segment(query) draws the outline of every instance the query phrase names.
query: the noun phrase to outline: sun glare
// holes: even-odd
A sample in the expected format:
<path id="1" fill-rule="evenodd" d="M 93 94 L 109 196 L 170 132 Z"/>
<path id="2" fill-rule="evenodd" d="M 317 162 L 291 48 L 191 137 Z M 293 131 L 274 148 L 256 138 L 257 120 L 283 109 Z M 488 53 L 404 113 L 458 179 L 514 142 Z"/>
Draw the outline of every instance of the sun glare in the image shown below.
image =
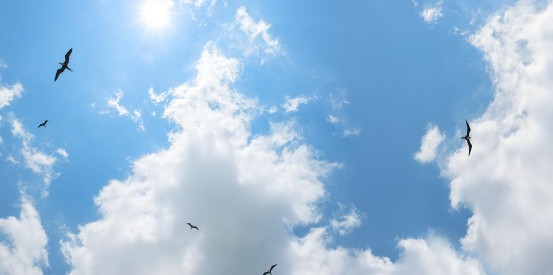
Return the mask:
<path id="1" fill-rule="evenodd" d="M 140 10 L 140 14 L 141 20 L 146 27 L 150 30 L 159 31 L 163 30 L 169 25 L 171 13 L 173 2 L 168 0 L 146 0 L 141 6 Z"/>

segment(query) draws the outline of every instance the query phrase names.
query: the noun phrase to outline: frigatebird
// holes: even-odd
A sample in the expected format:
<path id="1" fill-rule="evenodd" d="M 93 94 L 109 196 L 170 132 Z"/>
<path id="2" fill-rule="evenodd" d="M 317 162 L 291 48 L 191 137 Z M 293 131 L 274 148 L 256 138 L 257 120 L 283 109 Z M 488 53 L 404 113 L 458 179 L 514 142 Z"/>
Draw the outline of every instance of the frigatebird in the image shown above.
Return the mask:
<path id="1" fill-rule="evenodd" d="M 192 223 L 187 223 L 190 227 L 190 229 L 195 229 L 199 231 L 198 227 L 194 225 L 190 224 Z"/>
<path id="2" fill-rule="evenodd" d="M 55 81 L 58 79 L 59 75 L 65 71 L 65 69 L 69 69 L 67 70 L 71 71 L 73 70 L 69 68 L 68 65 L 70 58 L 70 56 L 72 52 L 72 47 L 65 55 L 65 59 L 63 63 L 59 63 L 61 66 L 62 67 L 58 69 L 55 76 Z"/>
<path id="3" fill-rule="evenodd" d="M 469 157 L 471 152 L 472 147 L 472 143 L 470 142 L 471 136 L 470 138 L 470 133 L 471 129 L 467 121 L 468 120 L 465 120 L 467 129 L 466 134 L 463 138 L 462 136 L 461 139 L 465 139 L 467 141 L 469 149 L 469 155 L 468 153 Z"/>
<path id="4" fill-rule="evenodd" d="M 272 265 L 268 271 L 263 273 L 262 275 L 272 274 L 271 275 L 273 274 L 271 273 L 273 269 L 273 268 L 277 266 L 277 264 L 273 264 L 275 265 Z"/>
<path id="5" fill-rule="evenodd" d="M 38 128 L 42 127 L 46 127 L 46 122 L 47 124 L 48 120 L 43 121 L 45 122 L 39 124 Z"/>

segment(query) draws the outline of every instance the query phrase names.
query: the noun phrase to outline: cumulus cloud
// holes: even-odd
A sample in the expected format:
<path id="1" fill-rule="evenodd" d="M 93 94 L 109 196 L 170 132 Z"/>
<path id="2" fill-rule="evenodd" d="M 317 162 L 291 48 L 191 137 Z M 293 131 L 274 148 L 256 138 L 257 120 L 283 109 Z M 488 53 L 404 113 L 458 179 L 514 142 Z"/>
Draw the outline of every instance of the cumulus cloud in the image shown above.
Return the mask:
<path id="1" fill-rule="evenodd" d="M 427 127 L 427 132 L 422 138 L 421 142 L 421 146 L 418 152 L 414 156 L 415 160 L 421 163 L 428 163 L 434 160 L 436 156 L 437 152 L 436 152 L 439 146 L 445 139 L 445 135 L 440 132 L 437 126 L 430 124 Z"/>
<path id="2" fill-rule="evenodd" d="M 22 123 L 16 118 L 11 118 L 11 124 L 12 128 L 11 131 L 12 135 L 20 139 L 22 143 L 21 149 L 20 151 L 25 167 L 29 169 L 33 172 L 42 176 L 43 177 L 43 181 L 46 185 L 43 191 L 43 195 L 45 196 L 49 193 L 47 187 L 50 185 L 51 181 L 59 176 L 59 173 L 54 172 L 54 167 L 58 160 L 53 154 L 49 154 L 32 145 L 32 139 L 34 138 L 32 134 L 26 131 Z M 64 149 L 60 148 L 56 150 L 58 154 L 65 152 L 67 154 Z M 13 160 L 7 159 L 14 164 L 20 163 L 12 157 L 10 158 Z"/>
<path id="3" fill-rule="evenodd" d="M 170 98 L 163 115 L 181 128 L 170 136 L 171 145 L 166 149 L 134 161 L 132 175 L 124 180 L 111 180 L 94 200 L 102 217 L 98 220 L 81 226 L 62 243 L 62 249 L 72 268 L 71 274 L 119 274 L 123 273 L 144 274 L 254 274 L 266 269 L 267 263 L 284 258 L 289 231 L 285 225 L 308 224 L 321 218 L 314 204 L 326 194 L 321 180 L 335 165 L 316 159 L 314 149 L 302 143 L 292 123 L 272 123 L 270 135 L 253 136 L 249 130 L 251 119 L 257 111 L 257 103 L 235 91 L 230 86 L 236 79 L 241 67 L 239 60 L 225 57 L 211 46 L 207 46 L 196 65 L 197 74 L 194 79 L 170 90 Z M 201 231 L 189 231 L 187 221 L 197 225 Z"/>
<path id="4" fill-rule="evenodd" d="M 4 108 L 5 106 L 9 106 L 11 101 L 16 98 L 21 96 L 21 95 L 23 91 L 23 87 L 20 83 L 16 83 L 15 85 L 10 86 L 0 85 L 0 109 Z"/>
<path id="5" fill-rule="evenodd" d="M 116 89 L 114 98 L 107 98 L 107 106 L 112 109 L 121 117 L 127 117 L 129 118 L 138 125 L 138 130 L 145 131 L 144 123 L 141 117 L 141 111 L 136 109 L 131 111 L 130 112 L 127 108 L 120 104 L 120 102 L 124 94 L 122 90 Z M 164 99 L 160 95 L 156 95 L 153 91 L 153 89 L 150 89 L 149 92 L 151 98 L 154 103 L 157 103 L 156 99 L 161 101 Z M 112 112 L 109 110 L 105 110 L 100 112 L 102 114 L 109 114 Z"/>
<path id="6" fill-rule="evenodd" d="M 394 263 L 389 258 L 375 256 L 370 249 L 362 250 L 354 250 L 341 247 L 329 248 L 332 241 L 325 228 L 313 228 L 305 237 L 294 240 L 289 247 L 289 260 L 293 265 L 290 272 L 284 272 L 285 274 L 300 275 L 317 275 L 321 274 L 330 275 L 338 274 L 351 275 L 365 274 L 394 275 L 422 274 L 429 275 L 469 275 L 486 274 L 477 260 L 460 254 L 445 240 L 436 236 L 431 236 L 427 239 L 404 239 L 399 242 L 398 246 L 402 251 L 398 260 Z"/>
<path id="7" fill-rule="evenodd" d="M 553 2 L 520 1 L 494 15 L 470 38 L 470 42 L 482 51 L 485 60 L 489 65 L 490 74 L 495 86 L 494 100 L 483 114 L 471 123 L 474 147 L 473 154 L 468 158 L 463 142 L 459 140 L 459 148 L 449 156 L 443 172 L 451 179 L 451 203 L 453 207 L 466 206 L 474 213 L 468 223 L 468 232 L 462 240 L 463 249 L 479 256 L 490 268 L 499 274 L 553 274 L 553 262 L 549 259 L 553 252 L 553 195 L 551 171 L 553 160 L 553 147 L 551 143 L 553 110 L 550 105 L 553 100 L 551 89 L 553 85 L 553 26 Z"/>
<path id="8" fill-rule="evenodd" d="M 24 275 L 33 274 L 42 274 L 42 267 L 48 267 L 48 256 L 46 248 L 47 242 L 47 236 L 41 224 L 39 215 L 29 199 L 22 195 L 21 204 L 21 209 L 19 217 L 9 217 L 0 219 L 0 241 L 0 274 Z"/>
<path id="9" fill-rule="evenodd" d="M 438 19 L 442 17 L 443 15 L 442 11 L 441 6 L 436 6 L 432 7 L 428 7 L 424 9 L 423 10 L 420 15 L 426 23 L 430 24 L 434 24 L 437 23 Z"/>
<path id="10" fill-rule="evenodd" d="M 353 209 L 329 223 L 329 228 L 313 228 L 307 236 L 297 237 L 288 229 L 300 225 L 310 225 L 320 222 L 322 217 L 317 205 L 327 194 L 322 180 L 338 165 L 317 159 L 317 151 L 303 141 L 293 122 L 270 123 L 270 133 L 263 135 L 254 135 L 250 130 L 252 120 L 259 111 L 257 102 L 232 89 L 240 71 L 240 61 L 226 57 L 208 43 L 196 65 L 196 74 L 194 78 L 168 91 L 168 101 L 164 108 L 164 117 L 174 122 L 179 128 L 169 135 L 170 144 L 167 148 L 140 158 L 132 163 L 132 173 L 123 180 L 112 179 L 94 199 L 100 215 L 98 220 L 82 225 L 61 242 L 61 249 L 71 267 L 71 274 L 223 274 L 254 274 L 264 272 L 270 264 L 279 263 L 278 269 L 281 274 L 367 274 L 372 271 L 382 274 L 413 274 L 412 269 L 426 274 L 479 274 L 481 270 L 477 262 L 457 252 L 444 239 L 403 239 L 399 244 L 404 253 L 396 264 L 386 258 L 375 256 L 368 250 L 352 250 L 340 247 L 332 248 L 332 238 L 327 230 L 348 231 L 358 226 L 359 214 Z M 189 231 L 187 221 L 199 226 L 200 231 Z"/>
<path id="11" fill-rule="evenodd" d="M 286 96 L 286 101 L 282 106 L 284 109 L 286 113 L 297 112 L 299 108 L 300 105 L 304 105 L 317 98 L 313 96 L 310 96 L 312 97 L 301 95 L 300 96 L 291 98 L 291 97 Z"/>
<path id="12" fill-rule="evenodd" d="M 277 38 L 273 38 L 269 33 L 270 25 L 263 20 L 256 22 L 254 20 L 248 13 L 245 7 L 238 8 L 235 17 L 235 23 L 241 32 L 246 36 L 246 40 L 242 44 L 245 55 L 249 55 L 263 53 L 271 56 L 275 56 L 281 53 L 281 46 L 279 41 Z"/>

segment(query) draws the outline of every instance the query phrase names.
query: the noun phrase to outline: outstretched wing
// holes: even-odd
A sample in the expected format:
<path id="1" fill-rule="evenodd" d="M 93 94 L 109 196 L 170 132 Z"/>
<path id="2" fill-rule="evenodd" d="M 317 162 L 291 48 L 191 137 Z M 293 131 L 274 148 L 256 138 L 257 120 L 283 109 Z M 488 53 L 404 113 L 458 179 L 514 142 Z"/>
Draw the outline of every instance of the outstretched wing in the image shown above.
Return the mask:
<path id="1" fill-rule="evenodd" d="M 64 71 L 64 67 L 61 68 L 56 71 L 55 80 L 53 81 L 56 81 L 61 73 Z"/>
<path id="2" fill-rule="evenodd" d="M 469 157 L 472 149 L 472 142 L 471 144 L 470 140 L 467 140 L 468 145 L 469 149 L 469 155 L 468 153 Z"/>
<path id="3" fill-rule="evenodd" d="M 72 52 L 72 47 L 65 55 L 65 62 L 66 64 L 69 63 L 70 56 Z"/>
<path id="4" fill-rule="evenodd" d="M 468 137 L 470 133 L 471 129 L 469 125 L 467 120 L 465 120 L 467 129 L 466 136 Z"/>
<path id="5" fill-rule="evenodd" d="M 271 266 L 269 272 L 270 274 L 272 272 L 273 268 L 277 266 L 277 264 L 275 264 Z"/>

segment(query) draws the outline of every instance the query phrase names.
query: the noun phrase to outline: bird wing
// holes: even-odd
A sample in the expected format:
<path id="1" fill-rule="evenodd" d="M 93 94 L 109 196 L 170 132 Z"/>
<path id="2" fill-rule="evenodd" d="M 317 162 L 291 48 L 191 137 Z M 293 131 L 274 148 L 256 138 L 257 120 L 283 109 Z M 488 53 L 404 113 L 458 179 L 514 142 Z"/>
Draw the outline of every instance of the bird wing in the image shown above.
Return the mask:
<path id="1" fill-rule="evenodd" d="M 467 132 L 466 136 L 468 137 L 470 133 L 471 129 L 469 125 L 467 120 L 465 120 L 466 122 Z"/>
<path id="2" fill-rule="evenodd" d="M 56 71 L 55 80 L 53 81 L 56 81 L 61 73 L 64 71 L 64 67 L 61 68 Z"/>
<path id="3" fill-rule="evenodd" d="M 67 64 L 69 61 L 70 56 L 72 52 L 72 47 L 65 55 L 65 63 Z"/>
<path id="4" fill-rule="evenodd" d="M 261 275 L 266 275 L 271 273 L 267 271 L 268 272 L 265 272 Z"/>
<path id="5" fill-rule="evenodd" d="M 470 140 L 467 140 L 469 148 L 469 157 L 471 152 L 472 146 L 472 142 L 471 144 Z"/>
<path id="6" fill-rule="evenodd" d="M 269 272 L 272 272 L 273 268 L 277 266 L 277 264 L 275 264 L 271 266 Z"/>

